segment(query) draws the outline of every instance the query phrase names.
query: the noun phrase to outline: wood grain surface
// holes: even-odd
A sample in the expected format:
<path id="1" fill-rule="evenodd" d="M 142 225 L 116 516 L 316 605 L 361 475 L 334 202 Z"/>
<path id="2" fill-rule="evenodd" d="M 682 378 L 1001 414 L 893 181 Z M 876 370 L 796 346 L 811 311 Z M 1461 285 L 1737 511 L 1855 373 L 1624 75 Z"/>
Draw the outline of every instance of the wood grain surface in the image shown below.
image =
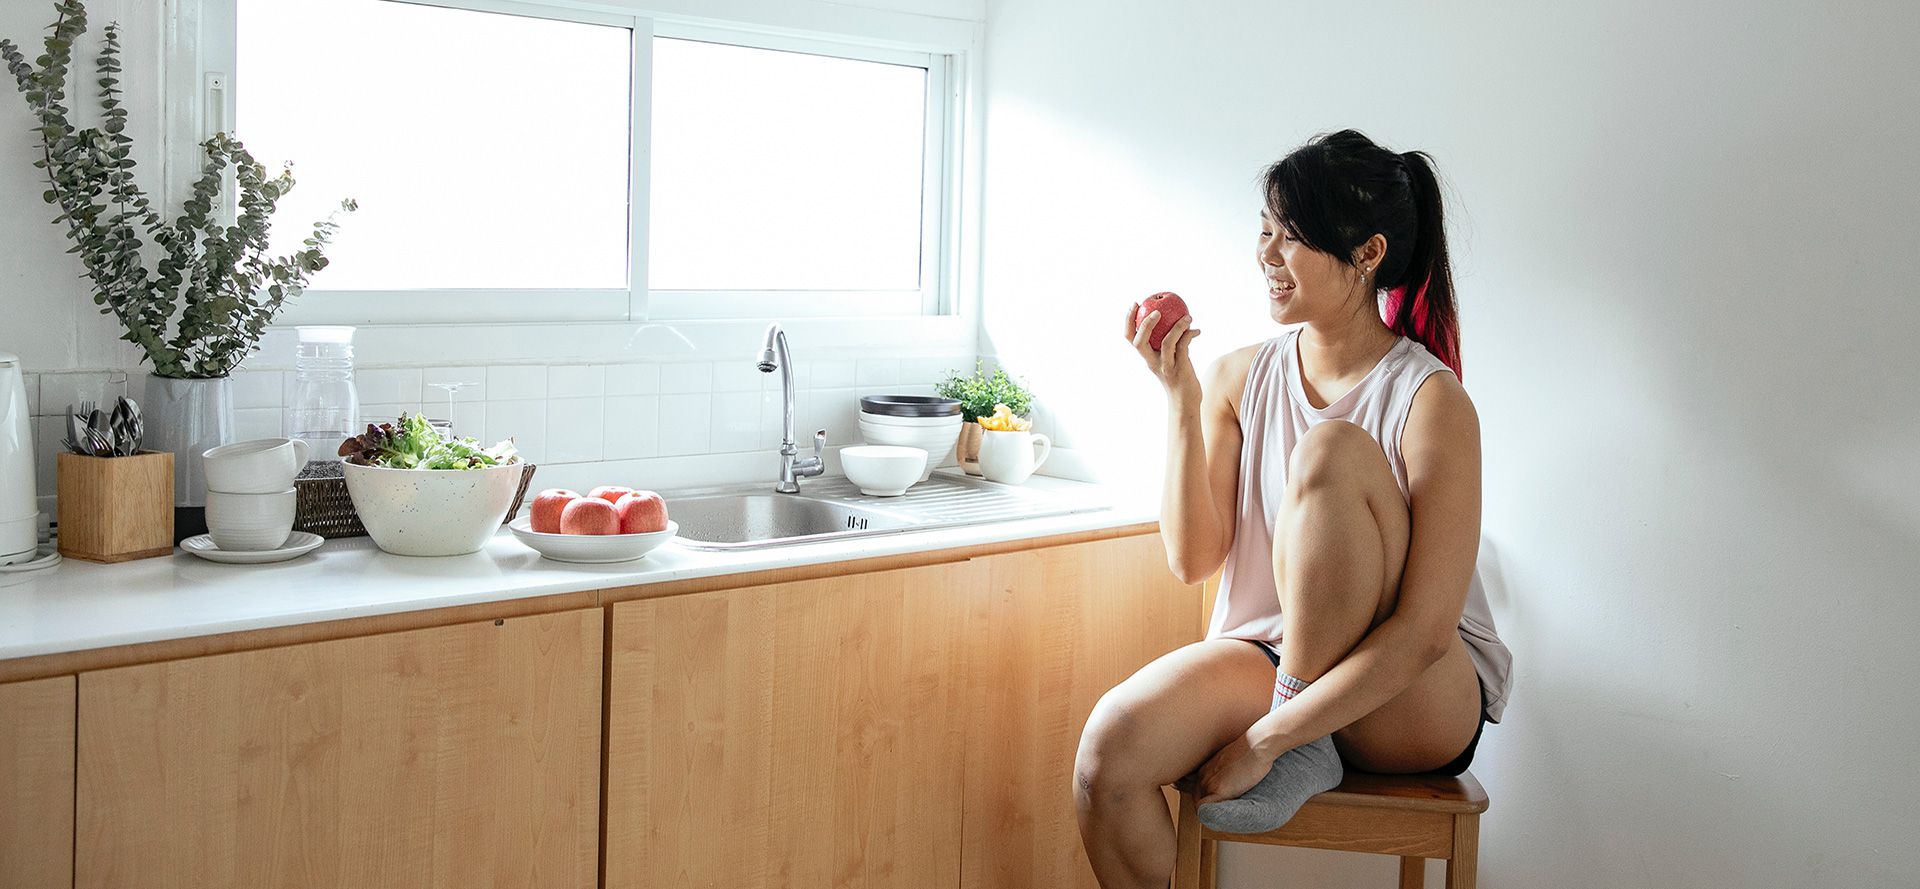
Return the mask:
<path id="1" fill-rule="evenodd" d="M 57 677 L 33 681 L 0 685 L 0 886 L 9 889 L 68 889 L 72 887 L 75 729 L 75 677 Z"/>
<path id="2" fill-rule="evenodd" d="M 958 880 L 964 735 L 962 639 L 967 589 L 981 583 L 977 562 L 960 562 L 617 604 L 613 607 L 608 716 L 606 887 L 625 889 L 674 886 L 791 887 L 953 886 Z"/>
<path id="3" fill-rule="evenodd" d="M 80 677 L 76 886 L 265 889 L 269 887 L 593 887 L 597 876 L 602 611 L 590 609 L 206 657 L 89 673 Z"/>

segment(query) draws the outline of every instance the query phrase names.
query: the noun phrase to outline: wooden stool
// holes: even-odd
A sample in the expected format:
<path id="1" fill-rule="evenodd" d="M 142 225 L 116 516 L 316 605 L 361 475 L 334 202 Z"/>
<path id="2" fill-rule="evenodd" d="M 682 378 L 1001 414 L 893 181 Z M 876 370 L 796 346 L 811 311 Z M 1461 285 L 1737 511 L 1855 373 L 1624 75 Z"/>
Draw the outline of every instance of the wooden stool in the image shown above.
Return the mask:
<path id="1" fill-rule="evenodd" d="M 1447 860 L 1447 889 L 1473 889 L 1476 878 L 1479 815 L 1488 808 L 1487 795 L 1469 771 L 1455 777 L 1428 775 L 1380 775 L 1349 770 L 1339 787 L 1312 797 L 1282 828 L 1259 834 L 1221 833 L 1205 827 L 1198 821 L 1196 796 L 1181 792 L 1173 889 L 1214 888 L 1218 842 L 1242 842 L 1395 855 L 1400 857 L 1399 889 L 1418 889 L 1424 885 L 1424 859 L 1435 858 Z"/>

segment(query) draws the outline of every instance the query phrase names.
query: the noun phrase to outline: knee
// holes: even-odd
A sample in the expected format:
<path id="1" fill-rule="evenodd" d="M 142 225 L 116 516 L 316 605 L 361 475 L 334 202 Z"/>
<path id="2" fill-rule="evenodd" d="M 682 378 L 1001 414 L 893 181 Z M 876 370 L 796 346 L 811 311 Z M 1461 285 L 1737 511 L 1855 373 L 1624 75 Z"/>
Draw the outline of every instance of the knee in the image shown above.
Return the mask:
<path id="1" fill-rule="evenodd" d="M 1116 701 L 1110 693 L 1096 704 L 1082 733 L 1073 771 L 1073 789 L 1076 805 L 1082 812 L 1104 806 L 1114 800 L 1142 790 L 1149 780 L 1132 768 L 1140 749 L 1135 742 L 1137 720 L 1126 705 Z"/>
<path id="2" fill-rule="evenodd" d="M 1288 488 L 1296 494 L 1354 482 L 1367 459 L 1385 458 L 1379 444 L 1365 429 L 1353 423 L 1340 420 L 1329 420 L 1315 425 L 1295 445 L 1288 464 Z"/>

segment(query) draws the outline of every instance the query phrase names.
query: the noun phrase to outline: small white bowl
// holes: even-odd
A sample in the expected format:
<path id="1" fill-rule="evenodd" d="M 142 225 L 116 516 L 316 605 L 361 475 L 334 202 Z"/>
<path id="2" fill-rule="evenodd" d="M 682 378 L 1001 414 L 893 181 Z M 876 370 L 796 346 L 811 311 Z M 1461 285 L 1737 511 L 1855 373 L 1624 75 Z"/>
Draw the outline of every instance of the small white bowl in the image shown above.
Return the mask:
<path id="1" fill-rule="evenodd" d="M 531 515 L 524 515 L 513 520 L 508 527 L 518 540 L 537 551 L 545 558 L 557 561 L 579 563 L 611 563 L 639 559 L 677 535 L 678 525 L 670 519 L 665 530 L 635 534 L 593 535 L 537 532 L 531 529 Z"/>
<path id="2" fill-rule="evenodd" d="M 840 452 L 840 460 L 847 477 L 864 493 L 875 496 L 896 496 L 904 494 L 907 488 L 923 478 L 921 473 L 927 462 L 927 451 L 917 447 L 882 445 L 845 446 Z"/>

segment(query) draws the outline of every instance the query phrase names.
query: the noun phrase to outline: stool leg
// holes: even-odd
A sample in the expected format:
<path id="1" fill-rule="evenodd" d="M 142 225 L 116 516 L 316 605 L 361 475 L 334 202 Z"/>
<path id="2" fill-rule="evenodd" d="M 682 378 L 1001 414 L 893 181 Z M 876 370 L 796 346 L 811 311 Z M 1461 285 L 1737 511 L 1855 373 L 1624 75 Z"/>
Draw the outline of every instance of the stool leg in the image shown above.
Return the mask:
<path id="1" fill-rule="evenodd" d="M 1447 863 L 1447 889 L 1475 889 L 1477 874 L 1478 814 L 1455 815 L 1454 824 L 1453 854 Z"/>
<path id="2" fill-rule="evenodd" d="M 1217 885 L 1217 860 L 1219 840 L 1203 839 L 1201 849 L 1201 889 L 1214 889 Z"/>
<path id="3" fill-rule="evenodd" d="M 1201 833 L 1202 827 L 1197 818 L 1197 797 L 1190 793 L 1182 792 L 1179 797 L 1179 816 L 1176 828 L 1176 858 L 1172 881 L 1172 889 L 1201 889 L 1202 869 L 1201 865 L 1202 849 Z"/>
<path id="4" fill-rule="evenodd" d="M 1399 889 L 1424 889 L 1425 858 L 1401 856 L 1400 860 L 1399 879 Z"/>

